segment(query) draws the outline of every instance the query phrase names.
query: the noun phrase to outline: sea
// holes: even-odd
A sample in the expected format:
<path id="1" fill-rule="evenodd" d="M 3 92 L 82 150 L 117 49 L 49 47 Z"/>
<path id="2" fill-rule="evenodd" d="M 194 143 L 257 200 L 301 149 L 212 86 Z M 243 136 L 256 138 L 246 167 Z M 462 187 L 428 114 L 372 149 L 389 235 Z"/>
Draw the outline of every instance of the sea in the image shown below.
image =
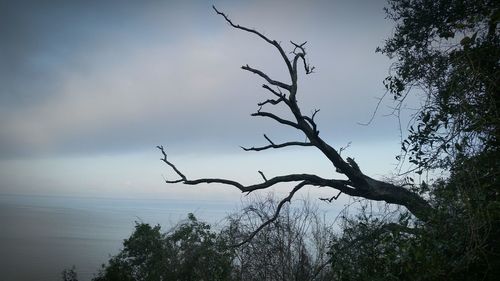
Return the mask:
<path id="1" fill-rule="evenodd" d="M 79 281 L 90 281 L 104 262 L 120 251 L 124 239 L 129 237 L 133 231 L 136 222 L 142 222 L 154 225 L 159 224 L 165 232 L 180 221 L 187 218 L 187 213 L 194 213 L 197 218 L 216 226 L 221 225 L 228 214 L 237 210 L 239 202 L 207 200 L 151 199 L 127 199 L 105 198 L 51 196 L 0 195 L 0 281 L 51 281 L 62 280 L 60 272 L 75 265 Z"/>

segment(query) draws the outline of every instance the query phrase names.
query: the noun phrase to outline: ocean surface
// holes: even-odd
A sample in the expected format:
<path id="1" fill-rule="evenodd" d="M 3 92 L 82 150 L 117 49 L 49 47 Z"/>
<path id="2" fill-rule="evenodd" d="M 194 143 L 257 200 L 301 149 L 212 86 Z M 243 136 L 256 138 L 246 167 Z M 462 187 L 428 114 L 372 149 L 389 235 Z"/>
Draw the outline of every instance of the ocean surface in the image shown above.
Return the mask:
<path id="1" fill-rule="evenodd" d="M 226 215 L 236 210 L 239 202 L 219 201 L 197 201 L 162 199 L 114 199 L 73 197 L 0 195 L 0 281 L 50 281 L 61 280 L 62 269 L 75 265 L 80 281 L 90 280 L 109 256 L 117 253 L 121 248 L 123 240 L 132 233 L 136 221 L 161 225 L 163 230 L 167 230 L 181 220 L 186 218 L 190 211 L 199 219 L 214 224 L 220 223 Z"/>

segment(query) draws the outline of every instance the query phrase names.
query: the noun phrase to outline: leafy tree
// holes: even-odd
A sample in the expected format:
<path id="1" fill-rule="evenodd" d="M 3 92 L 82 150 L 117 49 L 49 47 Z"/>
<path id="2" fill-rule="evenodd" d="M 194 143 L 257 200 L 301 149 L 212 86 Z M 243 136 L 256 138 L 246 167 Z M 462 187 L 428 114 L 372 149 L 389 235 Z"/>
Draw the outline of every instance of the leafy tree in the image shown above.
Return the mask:
<path id="1" fill-rule="evenodd" d="M 62 271 L 61 276 L 62 274 L 62 280 L 65 281 L 78 281 L 77 272 L 76 273 L 76 268 L 74 265 L 70 268 L 66 268 Z"/>
<path id="2" fill-rule="evenodd" d="M 161 233 L 159 225 L 153 227 L 144 223 L 137 223 L 133 234 L 123 242 L 124 248 L 120 253 L 109 260 L 108 265 L 103 265 L 102 269 L 94 280 L 98 281 L 113 280 L 148 280 L 230 280 L 232 254 L 225 241 L 210 229 L 210 225 L 198 221 L 193 214 L 189 214 L 187 221 L 177 226 L 170 233 Z"/>
<path id="3" fill-rule="evenodd" d="M 220 231 L 214 232 L 208 224 L 199 221 L 190 213 L 188 219 L 166 233 L 162 233 L 160 226 L 153 226 L 143 223 L 137 223 L 134 231 L 129 238 L 124 240 L 124 248 L 107 262 L 93 280 L 98 281 L 121 280 L 228 280 L 241 281 L 264 280 L 330 280 L 330 264 L 328 252 L 328 246 L 333 235 L 332 227 L 320 215 L 317 208 L 304 199 L 297 209 L 285 206 L 275 219 L 265 227 L 252 239 L 242 245 L 235 245 L 252 234 L 255 228 L 268 220 L 275 215 L 275 208 L 278 203 L 272 196 L 265 199 L 255 198 L 247 207 L 228 217 L 228 224 L 222 227 Z"/>
<path id="4" fill-rule="evenodd" d="M 424 103 L 415 117 L 415 123 L 410 128 L 409 135 L 402 145 L 402 150 L 419 173 L 427 169 L 442 168 L 449 172 L 449 176 L 430 185 L 424 184 L 415 186 L 420 193 L 427 194 L 434 209 L 434 225 L 422 228 L 424 235 L 420 236 L 428 247 L 422 247 L 429 253 L 434 253 L 442 262 L 433 264 L 447 275 L 456 274 L 454 278 L 471 280 L 491 278 L 498 274 L 500 249 L 498 240 L 500 216 L 499 187 L 500 178 L 499 129 L 500 36 L 499 32 L 500 6 L 498 1 L 482 0 L 449 0 L 431 1 L 425 0 L 391 1 L 387 10 L 388 17 L 396 22 L 395 33 L 379 51 L 396 59 L 391 75 L 385 80 L 386 85 L 397 101 L 401 102 L 416 89 L 421 90 Z M 438 254 L 435 249 L 447 249 Z"/>
<path id="5" fill-rule="evenodd" d="M 496 280 L 500 273 L 499 238 L 498 220 L 500 211 L 498 205 L 484 204 L 485 212 L 477 209 L 475 214 L 465 203 L 481 204 L 485 202 L 463 202 L 455 190 L 467 186 L 471 180 L 467 174 L 455 174 L 450 181 L 441 181 L 433 184 L 432 200 L 436 207 L 432 226 L 416 222 L 406 213 L 399 210 L 392 212 L 384 211 L 377 213 L 369 212 L 365 204 L 360 213 L 352 217 L 344 216 L 342 226 L 342 232 L 332 240 L 331 251 L 333 276 L 339 280 Z"/>
<path id="6" fill-rule="evenodd" d="M 386 10 L 388 17 L 396 22 L 395 32 L 378 51 L 383 53 L 396 60 L 391 69 L 391 75 L 383 82 L 400 106 L 407 96 L 417 91 L 421 92 L 424 104 L 415 115 L 415 123 L 409 129 L 409 135 L 402 145 L 403 152 L 408 155 L 410 162 L 416 165 L 417 170 L 439 167 L 448 169 L 459 155 L 471 156 L 488 151 L 496 152 L 500 141 L 499 117 L 500 41 L 498 25 L 500 18 L 500 6 L 497 0 L 412 0 L 406 1 L 388 0 L 389 6 Z"/>
<path id="7" fill-rule="evenodd" d="M 357 216 L 344 219 L 343 232 L 332 243 L 333 271 L 338 280 L 495 280 L 499 277 L 500 259 L 499 227 L 500 217 L 499 187 L 500 161 L 498 152 L 499 132 L 499 97 L 498 93 L 500 50 L 498 22 L 500 18 L 498 1 L 422 0 L 396 1 L 390 0 L 387 10 L 388 17 L 396 21 L 395 33 L 379 51 L 395 59 L 391 75 L 385 79 L 386 86 L 400 107 L 408 95 L 420 93 L 424 104 L 414 117 L 415 122 L 410 128 L 408 137 L 402 144 L 403 156 L 413 164 L 418 174 L 434 168 L 444 169 L 450 175 L 431 183 L 412 184 L 412 189 L 425 196 L 433 207 L 433 213 L 427 223 L 413 220 L 402 212 L 398 212 L 399 217 L 389 219 L 385 211 L 381 217 L 371 214 L 365 209 Z"/>
<path id="8" fill-rule="evenodd" d="M 185 276 L 186 278 L 181 280 L 225 280 L 229 278 L 231 271 L 232 254 L 226 240 L 222 237 L 211 231 L 210 225 L 197 221 L 193 214 L 189 214 L 189 223 L 181 224 L 174 232 L 170 234 L 168 240 L 171 247 L 175 249 L 176 255 L 178 259 L 174 266 L 178 276 Z"/>

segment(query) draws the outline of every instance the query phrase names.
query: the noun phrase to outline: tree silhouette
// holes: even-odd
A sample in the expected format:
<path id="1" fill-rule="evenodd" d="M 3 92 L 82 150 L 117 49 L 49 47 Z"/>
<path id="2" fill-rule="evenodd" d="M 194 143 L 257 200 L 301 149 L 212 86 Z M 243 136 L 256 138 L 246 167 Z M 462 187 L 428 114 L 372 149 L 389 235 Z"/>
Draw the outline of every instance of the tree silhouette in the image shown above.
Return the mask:
<path id="1" fill-rule="evenodd" d="M 233 186 L 246 193 L 268 188 L 280 183 L 291 183 L 295 184 L 287 197 L 281 200 L 277 206 L 275 215 L 264 225 L 276 220 L 283 205 L 291 200 L 295 193 L 305 186 L 313 186 L 331 188 L 348 195 L 405 206 L 411 213 L 421 220 L 428 221 L 432 209 L 429 203 L 417 194 L 399 185 L 375 179 L 365 174 L 354 159 L 348 157 L 344 159 L 338 150 L 334 148 L 322 139 L 320 132 L 315 121 L 315 117 L 319 110 L 315 110 L 310 116 L 303 114 L 297 102 L 299 74 L 299 68 L 303 68 L 306 75 L 314 73 L 314 67 L 309 64 L 305 46 L 307 42 L 297 43 L 290 41 L 293 48 L 289 56 L 278 42 L 269 38 L 258 31 L 235 23 L 224 13 L 218 10 L 213 6 L 214 11 L 224 19 L 233 28 L 256 35 L 276 49 L 284 62 L 291 81 L 285 82 L 275 80 L 261 70 L 254 68 L 247 64 L 241 67 L 243 69 L 259 76 L 266 82 L 261 86 L 270 94 L 270 98 L 258 103 L 259 109 L 250 115 L 268 118 L 283 125 L 302 132 L 307 140 L 303 142 L 293 141 L 276 144 L 268 136 L 264 135 L 269 144 L 265 146 L 245 148 L 241 147 L 246 151 L 259 151 L 294 146 L 309 146 L 318 149 L 331 162 L 332 174 L 336 172 L 345 175 L 348 179 L 324 178 L 314 174 L 289 174 L 268 178 L 260 171 L 263 181 L 255 184 L 245 185 L 233 180 L 220 178 L 203 178 L 193 179 L 189 178 L 182 172 L 167 158 L 167 154 L 163 146 L 157 146 L 163 156 L 162 161 L 172 168 L 179 177 L 175 180 L 164 180 L 168 183 L 182 183 L 188 185 L 209 184 L 213 183 Z M 286 119 L 264 109 L 273 107 L 284 104 L 293 116 L 293 119 Z M 263 226 L 253 233 L 249 238 L 253 237 Z"/>

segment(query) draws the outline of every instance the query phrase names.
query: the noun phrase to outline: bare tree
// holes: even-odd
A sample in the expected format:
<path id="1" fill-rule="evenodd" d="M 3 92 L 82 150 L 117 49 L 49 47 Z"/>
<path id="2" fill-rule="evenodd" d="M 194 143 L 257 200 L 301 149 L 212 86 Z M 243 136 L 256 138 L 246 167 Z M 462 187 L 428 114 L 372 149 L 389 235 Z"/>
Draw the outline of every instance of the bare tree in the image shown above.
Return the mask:
<path id="1" fill-rule="evenodd" d="M 220 178 L 208 178 L 190 179 L 175 166 L 168 158 L 163 146 L 157 146 L 163 155 L 161 160 L 171 167 L 180 178 L 174 180 L 164 180 L 168 183 L 182 183 L 188 185 L 208 184 L 213 183 L 233 186 L 246 193 L 268 188 L 280 183 L 295 183 L 288 196 L 280 201 L 276 208 L 275 214 L 249 237 L 250 240 L 258 231 L 277 218 L 281 209 L 286 202 L 290 202 L 295 193 L 305 186 L 312 186 L 332 188 L 347 195 L 405 206 L 414 216 L 423 221 L 428 221 L 432 209 L 428 202 L 417 194 L 400 185 L 375 179 L 365 174 L 354 160 L 348 157 L 344 160 L 339 151 L 323 140 L 315 122 L 315 117 L 319 110 L 315 110 L 310 116 L 303 114 L 297 103 L 299 68 L 303 68 L 306 75 L 313 73 L 314 67 L 309 64 L 306 58 L 306 42 L 300 44 L 290 41 L 293 49 L 288 55 L 277 41 L 269 38 L 258 31 L 235 23 L 225 14 L 213 7 L 214 11 L 223 18 L 232 27 L 255 35 L 275 48 L 283 60 L 290 77 L 290 81 L 286 82 L 275 80 L 262 71 L 247 65 L 242 66 L 242 69 L 257 75 L 266 80 L 262 87 L 270 93 L 271 98 L 258 103 L 259 108 L 252 116 L 269 118 L 285 126 L 290 127 L 303 133 L 307 140 L 303 142 L 293 141 L 282 143 L 274 143 L 268 136 L 264 135 L 269 144 L 264 146 L 247 148 L 241 147 L 246 151 L 259 151 L 294 146 L 309 146 L 318 149 L 332 164 L 332 174 L 336 172 L 345 175 L 347 179 L 324 178 L 313 174 L 289 174 L 268 178 L 260 171 L 263 181 L 255 184 L 245 185 L 233 180 Z M 264 109 L 264 107 L 272 107 L 283 103 L 292 114 L 294 118 L 286 119 Z"/>
<path id="2" fill-rule="evenodd" d="M 288 205 L 283 207 L 277 219 L 263 228 L 251 241 L 235 249 L 235 256 L 234 263 L 236 280 L 329 280 L 329 266 L 331 262 L 328 251 L 328 246 L 334 238 L 334 228 L 325 220 L 318 208 L 307 199 L 302 199 L 295 209 Z M 225 231 L 231 241 L 240 241 L 245 239 L 259 227 L 269 221 L 273 217 L 278 203 L 272 194 L 265 197 L 252 197 L 244 209 L 228 217 L 229 226 Z"/>

